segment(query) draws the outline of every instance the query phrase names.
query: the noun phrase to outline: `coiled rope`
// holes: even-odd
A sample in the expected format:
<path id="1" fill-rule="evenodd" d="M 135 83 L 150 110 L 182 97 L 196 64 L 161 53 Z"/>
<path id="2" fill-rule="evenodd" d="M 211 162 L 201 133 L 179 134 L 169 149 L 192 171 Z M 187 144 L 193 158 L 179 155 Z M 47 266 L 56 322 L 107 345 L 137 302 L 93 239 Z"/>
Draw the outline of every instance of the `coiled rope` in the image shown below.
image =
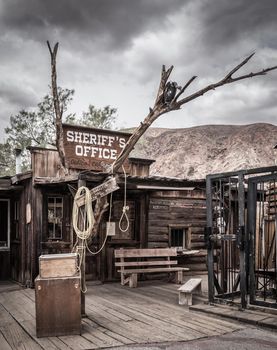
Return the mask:
<path id="1" fill-rule="evenodd" d="M 83 186 L 78 189 L 74 198 L 72 217 L 73 228 L 74 228 L 76 235 L 76 241 L 73 247 L 72 251 L 76 251 L 79 257 L 79 261 L 77 266 L 77 270 L 81 271 L 82 266 L 85 267 L 86 249 L 91 255 L 96 255 L 100 253 L 104 247 L 106 243 L 108 235 L 107 232 L 104 240 L 101 247 L 97 251 L 93 251 L 89 249 L 88 243 L 88 239 L 93 238 L 97 234 L 96 230 L 93 234 L 93 227 L 95 223 L 95 219 L 92 206 L 92 199 L 90 191 L 87 187 Z M 77 201 L 84 193 L 85 195 L 85 203 L 83 207 L 78 206 Z M 86 284 L 84 279 L 80 285 L 80 288 L 83 293 L 86 293 L 87 289 Z M 112 198 L 112 193 L 110 199 L 109 222 L 111 218 Z M 82 245 L 78 246 L 79 238 L 81 240 L 81 244 Z M 82 229 L 77 225 L 81 223 Z"/>
<path id="2" fill-rule="evenodd" d="M 88 188 L 84 186 L 81 186 L 77 191 L 77 192 L 74 198 L 72 217 L 72 219 L 73 227 L 78 238 L 82 239 L 80 240 L 85 240 L 89 238 L 91 234 L 93 226 L 94 226 L 95 220 L 92 208 L 92 199 L 91 194 Z M 83 211 L 82 211 L 80 206 L 77 205 L 77 199 L 84 193 L 85 195 L 85 203 Z M 79 217 L 79 212 L 80 212 L 83 220 L 82 221 L 82 228 L 80 229 L 78 225 L 78 222 L 80 222 Z"/>
<path id="3" fill-rule="evenodd" d="M 85 269 L 84 265 L 86 253 L 87 241 L 91 236 L 93 227 L 95 222 L 95 219 L 92 207 L 92 199 L 91 194 L 88 188 L 82 185 L 77 191 L 74 200 L 72 214 L 72 223 L 77 237 L 73 249 L 74 250 L 76 249 L 79 256 L 79 260 L 77 268 L 79 272 L 83 266 Z M 85 202 L 84 207 L 78 206 L 77 201 L 81 195 L 84 194 Z M 86 284 L 84 280 L 80 285 L 80 289 L 84 294 L 87 290 Z M 77 245 L 80 238 L 82 244 L 79 246 Z M 77 225 L 81 225 L 81 229 L 79 226 Z"/>

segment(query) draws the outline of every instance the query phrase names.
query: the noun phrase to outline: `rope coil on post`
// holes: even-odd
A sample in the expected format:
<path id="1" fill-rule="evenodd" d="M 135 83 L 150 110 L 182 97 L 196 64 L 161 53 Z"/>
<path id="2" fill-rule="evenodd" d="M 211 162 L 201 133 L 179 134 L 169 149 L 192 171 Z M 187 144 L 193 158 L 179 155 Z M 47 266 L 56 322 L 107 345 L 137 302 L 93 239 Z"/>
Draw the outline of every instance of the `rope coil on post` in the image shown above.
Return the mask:
<path id="1" fill-rule="evenodd" d="M 88 188 L 84 186 L 83 186 L 78 189 L 78 190 L 74 198 L 72 217 L 72 219 L 73 227 L 78 238 L 82 240 L 88 239 L 90 237 L 93 226 L 95 222 L 95 220 L 92 208 L 92 199 L 91 194 Z M 84 211 L 82 212 L 80 208 L 77 204 L 77 199 L 80 197 L 83 192 L 85 192 L 85 200 Z M 83 226 L 81 230 L 78 226 L 79 212 L 79 210 L 81 214 L 83 219 Z"/>
<path id="2" fill-rule="evenodd" d="M 93 213 L 92 204 L 92 199 L 91 194 L 88 188 L 82 185 L 78 190 L 74 198 L 73 208 L 72 213 L 72 222 L 77 238 L 76 242 L 73 249 L 77 248 L 77 250 L 79 257 L 79 263 L 77 267 L 79 271 L 84 264 L 85 260 L 87 243 L 87 239 L 91 236 L 92 230 L 95 222 L 95 218 Z M 82 210 L 81 206 L 78 206 L 77 201 L 84 192 L 85 196 L 85 202 L 83 210 Z M 82 287 L 82 283 L 80 284 L 80 288 L 83 293 L 87 292 L 87 288 L 84 281 L 84 290 Z M 79 238 L 81 241 L 81 245 L 77 246 Z M 82 228 L 80 228 L 78 224 L 82 224 Z M 78 219 L 81 218 L 81 220 Z"/>

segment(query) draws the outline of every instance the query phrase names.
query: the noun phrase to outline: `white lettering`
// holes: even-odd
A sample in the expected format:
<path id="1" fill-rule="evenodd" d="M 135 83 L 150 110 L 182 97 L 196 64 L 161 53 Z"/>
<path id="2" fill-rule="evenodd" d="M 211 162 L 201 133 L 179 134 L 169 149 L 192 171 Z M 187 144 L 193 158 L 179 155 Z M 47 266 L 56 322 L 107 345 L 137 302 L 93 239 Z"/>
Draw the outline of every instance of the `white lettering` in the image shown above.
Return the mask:
<path id="1" fill-rule="evenodd" d="M 105 145 L 105 143 L 108 139 L 108 136 L 102 135 L 102 143 L 100 144 Z"/>
<path id="2" fill-rule="evenodd" d="M 102 155 L 102 150 L 104 149 L 100 148 L 99 149 L 99 158 L 103 158 Z"/>
<path id="3" fill-rule="evenodd" d="M 91 149 L 91 147 L 89 146 L 84 146 L 84 156 L 86 157 L 90 151 Z"/>
<path id="4" fill-rule="evenodd" d="M 110 153 L 111 151 L 111 154 L 110 158 L 112 159 L 116 159 L 117 151 L 115 149 L 111 149 Z"/>
<path id="5" fill-rule="evenodd" d="M 120 148 L 124 148 L 126 143 L 124 138 L 120 138 L 119 140 L 119 144 Z"/>
<path id="6" fill-rule="evenodd" d="M 76 145 L 75 150 L 75 154 L 78 156 L 82 156 L 83 154 L 83 147 L 80 145 Z"/>
<path id="7" fill-rule="evenodd" d="M 96 152 L 98 152 L 98 148 L 94 147 L 91 147 L 91 157 L 95 157 Z"/>
<path id="8" fill-rule="evenodd" d="M 75 132 L 75 142 L 78 143 L 78 142 L 82 143 L 82 133 L 80 132 Z"/>
<path id="9" fill-rule="evenodd" d="M 74 132 L 72 131 L 67 131 L 67 141 L 69 142 L 73 142 L 74 140 Z"/>
<path id="10" fill-rule="evenodd" d="M 96 135 L 94 134 L 90 134 L 90 144 L 92 144 L 96 145 L 97 144 L 96 139 Z"/>
<path id="11" fill-rule="evenodd" d="M 113 136 L 109 136 L 108 141 L 108 146 L 111 147 L 115 139 L 115 137 Z"/>
<path id="12" fill-rule="evenodd" d="M 103 158 L 105 159 L 109 159 L 110 157 L 110 150 L 106 148 L 104 148 L 103 151 Z"/>
<path id="13" fill-rule="evenodd" d="M 90 134 L 88 133 L 83 133 L 83 143 L 89 143 L 90 141 L 89 142 Z"/>

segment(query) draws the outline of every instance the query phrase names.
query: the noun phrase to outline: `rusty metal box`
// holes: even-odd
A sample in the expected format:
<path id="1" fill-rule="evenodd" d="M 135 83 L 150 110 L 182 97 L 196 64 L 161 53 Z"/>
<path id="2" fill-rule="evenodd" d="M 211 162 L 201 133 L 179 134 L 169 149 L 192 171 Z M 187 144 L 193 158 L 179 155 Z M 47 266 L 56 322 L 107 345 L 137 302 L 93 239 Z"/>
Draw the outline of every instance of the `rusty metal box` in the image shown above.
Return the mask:
<path id="1" fill-rule="evenodd" d="M 81 334 L 81 303 L 80 280 L 80 276 L 78 275 L 73 277 L 55 278 L 42 278 L 38 276 L 35 281 L 36 307 L 36 327 L 37 337 L 42 337 Z"/>
<path id="2" fill-rule="evenodd" d="M 68 253 L 66 254 L 55 254 L 41 255 L 39 258 L 39 274 L 41 278 L 46 278 L 67 277 L 71 277 L 77 274 L 77 253 Z"/>

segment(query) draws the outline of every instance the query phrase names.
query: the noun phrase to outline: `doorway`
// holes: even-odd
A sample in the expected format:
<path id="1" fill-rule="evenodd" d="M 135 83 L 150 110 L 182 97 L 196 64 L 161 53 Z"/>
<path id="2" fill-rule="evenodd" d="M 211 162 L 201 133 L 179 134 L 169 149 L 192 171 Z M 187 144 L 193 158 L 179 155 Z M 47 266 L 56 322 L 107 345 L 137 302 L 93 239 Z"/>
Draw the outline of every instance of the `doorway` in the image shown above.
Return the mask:
<path id="1" fill-rule="evenodd" d="M 0 199 L 0 267 L 1 265 L 0 274 L 0 279 L 6 279 L 10 277 L 10 200 L 8 199 Z"/>

